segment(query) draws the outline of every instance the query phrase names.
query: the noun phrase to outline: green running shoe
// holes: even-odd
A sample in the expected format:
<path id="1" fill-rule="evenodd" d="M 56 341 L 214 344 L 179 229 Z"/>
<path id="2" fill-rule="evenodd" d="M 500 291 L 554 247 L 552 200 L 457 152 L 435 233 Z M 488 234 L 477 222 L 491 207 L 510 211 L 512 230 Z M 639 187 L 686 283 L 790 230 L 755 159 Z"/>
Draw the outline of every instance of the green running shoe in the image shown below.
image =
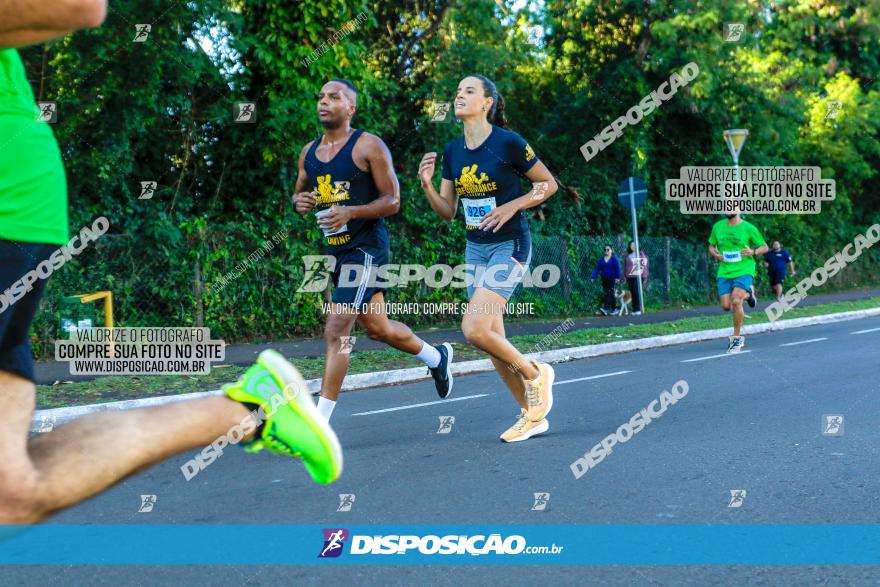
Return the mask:
<path id="1" fill-rule="evenodd" d="M 255 407 L 260 406 L 267 417 L 257 429 L 252 440 L 242 445 L 249 452 L 257 452 L 264 448 L 273 453 L 281 453 L 300 458 L 314 481 L 321 484 L 333 483 L 341 474 L 343 466 L 343 455 L 337 437 L 327 421 L 319 414 L 302 376 L 296 368 L 275 350 L 265 350 L 259 356 L 256 363 L 246 371 L 238 381 L 223 388 L 226 395 L 236 401 Z"/>

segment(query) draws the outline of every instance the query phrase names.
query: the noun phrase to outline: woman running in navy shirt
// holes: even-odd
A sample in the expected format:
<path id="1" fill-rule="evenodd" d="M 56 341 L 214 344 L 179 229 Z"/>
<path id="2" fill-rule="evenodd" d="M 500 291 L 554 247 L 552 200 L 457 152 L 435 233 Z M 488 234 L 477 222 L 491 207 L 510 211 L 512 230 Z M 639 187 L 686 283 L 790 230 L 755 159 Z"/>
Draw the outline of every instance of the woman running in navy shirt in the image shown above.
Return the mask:
<path id="1" fill-rule="evenodd" d="M 544 203 L 557 189 L 556 181 L 525 140 L 507 127 L 504 111 L 504 101 L 493 82 L 480 74 L 462 79 L 456 93 L 454 112 L 464 125 L 464 135 L 446 145 L 443 156 L 441 188 L 438 194 L 432 182 L 437 156 L 433 151 L 424 155 L 419 168 L 421 183 L 432 209 L 445 221 L 453 221 L 461 198 L 467 235 L 466 254 L 469 305 L 462 322 L 462 331 L 469 342 L 489 354 L 495 367 L 521 408 L 515 424 L 500 436 L 504 442 L 522 441 L 548 430 L 546 416 L 552 407 L 552 388 L 554 373 L 550 365 L 527 360 L 506 338 L 503 322 L 504 307 L 528 268 L 531 255 L 531 239 L 525 209 Z M 520 182 L 523 175 L 532 182 L 532 189 L 523 195 Z"/>

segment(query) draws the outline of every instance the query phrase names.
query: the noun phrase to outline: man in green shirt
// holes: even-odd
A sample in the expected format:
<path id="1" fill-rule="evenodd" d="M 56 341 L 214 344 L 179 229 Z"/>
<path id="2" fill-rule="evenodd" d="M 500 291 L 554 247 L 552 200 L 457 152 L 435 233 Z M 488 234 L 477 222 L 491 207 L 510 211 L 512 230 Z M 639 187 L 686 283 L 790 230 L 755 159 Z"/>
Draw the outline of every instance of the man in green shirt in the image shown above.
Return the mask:
<path id="1" fill-rule="evenodd" d="M 734 333 L 729 339 L 728 353 L 740 352 L 744 346 L 744 337 L 740 333 L 744 317 L 743 301 L 747 301 L 752 308 L 756 303 L 753 284 L 756 267 L 755 257 L 768 252 L 768 247 L 757 228 L 752 224 L 742 219 L 738 211 L 715 223 L 711 232 L 708 242 L 709 253 L 720 262 L 717 275 L 717 286 L 721 306 L 724 311 L 733 310 Z"/>
<path id="2" fill-rule="evenodd" d="M 263 449 L 301 458 L 314 481 L 329 484 L 341 475 L 342 455 L 338 440 L 326 420 L 319 414 L 299 372 L 278 353 L 265 350 L 237 383 L 226 386 L 224 395 L 133 410 L 91 414 L 29 440 L 36 393 L 29 330 L 48 277 L 69 258 L 70 249 L 78 249 L 76 236 L 68 243 L 67 196 L 64 166 L 51 127 L 42 121 L 16 47 L 42 42 L 82 28 L 99 27 L 107 11 L 106 0 L 0 0 L 0 415 L 0 524 L 32 524 L 94 495 L 139 470 L 188 449 L 204 447 L 199 455 L 180 468 L 187 481 L 223 453 L 223 447 L 243 441 L 252 452 Z"/>

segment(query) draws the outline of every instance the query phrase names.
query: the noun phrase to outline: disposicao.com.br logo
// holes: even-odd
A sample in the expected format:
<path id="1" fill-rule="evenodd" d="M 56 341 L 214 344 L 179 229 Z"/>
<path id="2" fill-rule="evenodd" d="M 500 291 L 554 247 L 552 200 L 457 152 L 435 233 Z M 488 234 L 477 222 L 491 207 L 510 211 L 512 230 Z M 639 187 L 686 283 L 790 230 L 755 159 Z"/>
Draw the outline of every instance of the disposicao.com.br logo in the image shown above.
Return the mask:
<path id="1" fill-rule="evenodd" d="M 338 557 L 342 554 L 345 543 L 349 536 L 348 530 L 343 528 L 336 528 L 332 529 L 323 529 L 324 538 L 323 547 L 317 558 L 334 558 Z"/>
<path id="2" fill-rule="evenodd" d="M 338 557 L 342 552 L 346 541 L 350 542 L 349 555 L 404 555 L 408 554 L 435 555 L 469 555 L 474 556 L 489 555 L 560 554 L 565 546 L 552 545 L 530 546 L 522 535 L 510 535 L 503 538 L 501 534 L 477 535 L 349 535 L 346 529 L 324 529 L 323 548 L 319 558 Z"/>

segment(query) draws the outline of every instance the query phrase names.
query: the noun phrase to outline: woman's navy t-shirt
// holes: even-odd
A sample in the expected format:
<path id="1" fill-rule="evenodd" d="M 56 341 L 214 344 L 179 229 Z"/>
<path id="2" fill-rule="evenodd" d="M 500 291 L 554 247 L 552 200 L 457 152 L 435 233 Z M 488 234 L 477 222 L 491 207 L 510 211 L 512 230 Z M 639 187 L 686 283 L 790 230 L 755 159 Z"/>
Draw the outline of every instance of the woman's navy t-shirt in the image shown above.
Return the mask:
<path id="1" fill-rule="evenodd" d="M 520 177 L 538 162 L 535 153 L 525 140 L 515 132 L 494 126 L 489 135 L 477 149 L 467 149 L 463 136 L 448 143 L 444 149 L 442 168 L 442 178 L 453 182 L 456 195 L 461 199 L 465 214 L 467 240 L 478 243 L 494 243 L 526 237 L 529 231 L 526 216 L 521 209 L 495 233 L 478 229 L 480 220 L 493 209 L 522 196 Z"/>

